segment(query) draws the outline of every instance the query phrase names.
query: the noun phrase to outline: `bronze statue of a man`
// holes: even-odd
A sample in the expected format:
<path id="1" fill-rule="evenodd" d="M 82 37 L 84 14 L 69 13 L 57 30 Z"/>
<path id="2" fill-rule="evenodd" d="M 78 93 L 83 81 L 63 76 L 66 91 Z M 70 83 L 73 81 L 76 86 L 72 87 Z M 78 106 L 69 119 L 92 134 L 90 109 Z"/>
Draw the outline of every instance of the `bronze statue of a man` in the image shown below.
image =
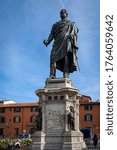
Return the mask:
<path id="1" fill-rule="evenodd" d="M 74 119 L 75 121 L 74 114 L 74 109 L 71 105 L 69 109 L 70 109 L 70 111 L 67 116 L 68 118 L 68 128 L 71 130 L 75 130 L 75 126 Z"/>
<path id="2" fill-rule="evenodd" d="M 47 40 L 44 40 L 44 43 L 46 46 L 54 39 L 53 47 L 52 48 L 50 58 L 50 78 L 56 78 L 56 69 L 57 69 L 63 72 L 63 76 L 64 78 L 68 78 L 69 77 L 69 73 L 71 73 L 77 70 L 77 56 L 76 54 L 78 49 L 77 42 L 77 35 L 78 31 L 79 31 L 74 22 L 72 22 L 69 20 L 67 20 L 68 16 L 68 13 L 66 9 L 62 9 L 60 12 L 60 14 L 61 20 L 55 23 L 52 27 L 51 32 Z"/>

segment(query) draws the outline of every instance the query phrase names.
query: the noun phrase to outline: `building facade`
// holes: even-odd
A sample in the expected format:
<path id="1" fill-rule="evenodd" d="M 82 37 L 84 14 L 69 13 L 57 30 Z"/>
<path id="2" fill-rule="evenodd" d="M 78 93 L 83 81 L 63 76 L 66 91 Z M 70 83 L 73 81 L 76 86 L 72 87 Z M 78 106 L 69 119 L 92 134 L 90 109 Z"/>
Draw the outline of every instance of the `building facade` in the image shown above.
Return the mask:
<path id="1" fill-rule="evenodd" d="M 33 124 L 35 116 L 37 115 L 38 109 L 38 104 L 36 103 L 14 103 L 8 104 L 0 103 L 0 136 L 7 137 L 12 137 L 10 138 L 16 137 L 20 134 L 26 134 L 30 133 L 32 128 L 33 128 Z"/>
<path id="2" fill-rule="evenodd" d="M 17 103 L 13 101 L 0 101 L 0 136 L 3 137 L 9 137 L 13 138 L 18 136 L 20 134 L 27 134 L 31 133 L 33 128 L 34 128 L 34 120 L 38 113 L 38 103 Z M 79 113 L 79 117 L 80 129 L 85 128 L 89 128 L 91 129 L 93 134 L 96 133 L 99 137 L 100 133 L 100 102 L 96 102 L 92 101 L 90 97 L 88 96 L 83 95 L 80 101 Z"/>
<path id="3" fill-rule="evenodd" d="M 92 134 L 98 134 L 96 135 L 100 136 L 100 102 L 98 101 L 92 101 L 90 97 L 89 96 L 85 96 L 83 95 L 80 101 L 80 105 L 79 110 L 80 114 L 79 115 L 80 129 L 85 128 L 90 128 L 92 130 Z"/>

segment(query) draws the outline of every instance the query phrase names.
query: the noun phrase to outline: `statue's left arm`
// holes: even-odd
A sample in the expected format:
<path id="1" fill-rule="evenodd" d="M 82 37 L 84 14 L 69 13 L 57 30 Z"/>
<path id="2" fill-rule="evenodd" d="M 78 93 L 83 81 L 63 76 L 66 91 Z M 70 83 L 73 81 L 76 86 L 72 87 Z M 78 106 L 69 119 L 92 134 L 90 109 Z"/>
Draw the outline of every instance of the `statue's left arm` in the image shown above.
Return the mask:
<path id="1" fill-rule="evenodd" d="M 78 34 L 79 30 L 77 26 L 74 24 L 74 37 L 75 35 L 74 40 L 74 44 L 76 47 L 77 50 L 78 48 L 77 44 L 78 40 Z"/>

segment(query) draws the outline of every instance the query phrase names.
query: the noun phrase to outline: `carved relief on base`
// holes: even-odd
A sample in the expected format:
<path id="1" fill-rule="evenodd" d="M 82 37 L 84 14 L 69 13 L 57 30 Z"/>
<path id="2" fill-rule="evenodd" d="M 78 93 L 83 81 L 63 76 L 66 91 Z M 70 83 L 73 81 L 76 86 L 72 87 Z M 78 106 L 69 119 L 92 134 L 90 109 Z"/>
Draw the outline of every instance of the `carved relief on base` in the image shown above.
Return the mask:
<path id="1" fill-rule="evenodd" d="M 46 131 L 53 130 L 51 131 L 60 129 L 61 131 L 64 130 L 65 120 L 64 105 L 62 104 L 57 105 L 55 104 L 48 104 L 46 107 Z"/>

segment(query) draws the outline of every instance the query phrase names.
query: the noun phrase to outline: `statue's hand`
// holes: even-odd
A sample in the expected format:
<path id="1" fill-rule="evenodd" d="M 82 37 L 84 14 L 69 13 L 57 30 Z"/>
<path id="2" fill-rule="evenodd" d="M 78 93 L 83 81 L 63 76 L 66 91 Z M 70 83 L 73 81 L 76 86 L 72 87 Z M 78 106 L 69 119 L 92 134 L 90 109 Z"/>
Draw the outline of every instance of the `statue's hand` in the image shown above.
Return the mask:
<path id="1" fill-rule="evenodd" d="M 47 47 L 48 43 L 47 39 L 46 41 L 45 39 L 43 42 L 46 47 Z"/>

